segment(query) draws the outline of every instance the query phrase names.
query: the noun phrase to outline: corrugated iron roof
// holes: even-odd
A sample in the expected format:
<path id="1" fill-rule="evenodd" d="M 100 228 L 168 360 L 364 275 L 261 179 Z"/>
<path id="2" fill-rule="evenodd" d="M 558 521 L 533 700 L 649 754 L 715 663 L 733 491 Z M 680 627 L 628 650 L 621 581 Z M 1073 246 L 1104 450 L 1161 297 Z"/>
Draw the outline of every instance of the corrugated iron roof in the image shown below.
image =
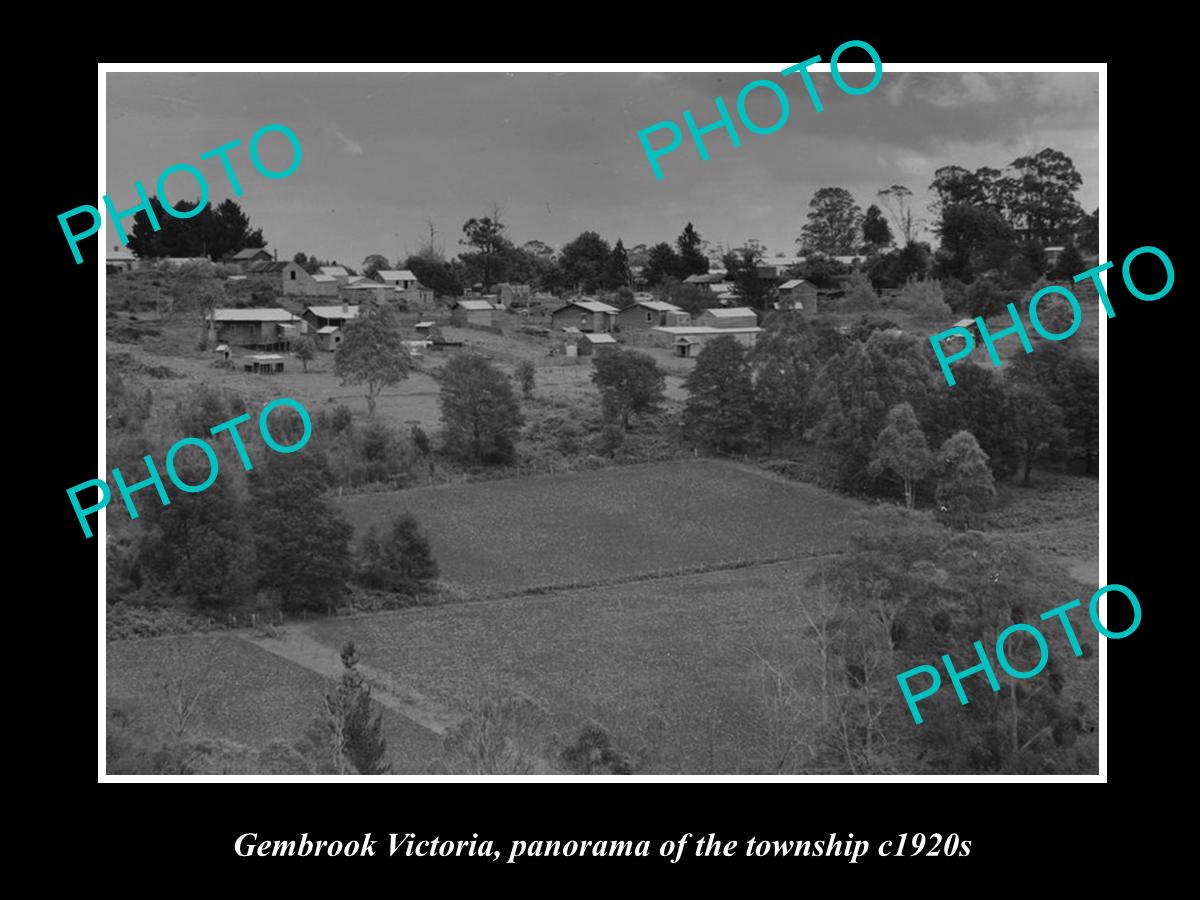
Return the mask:
<path id="1" fill-rule="evenodd" d="M 461 308 L 470 311 L 475 311 L 494 310 L 496 307 L 488 301 L 484 300 L 459 300 L 453 304 L 452 308 Z"/>
<path id="2" fill-rule="evenodd" d="M 349 277 L 349 273 L 344 267 L 338 266 L 327 266 L 325 267 L 320 267 L 320 272 L 327 275 L 336 276 Z"/>
<path id="3" fill-rule="evenodd" d="M 307 307 L 306 311 L 311 312 L 320 318 L 335 319 L 345 319 L 356 318 L 359 310 L 359 306 L 353 305 L 344 308 L 341 306 L 313 306 Z"/>
<path id="4" fill-rule="evenodd" d="M 259 261 L 247 267 L 246 272 L 255 274 L 274 273 L 282 271 L 288 267 L 289 261 Z"/>
<path id="5" fill-rule="evenodd" d="M 760 333 L 765 329 L 755 326 L 733 327 L 726 327 L 722 328 L 711 326 L 660 326 L 650 330 L 673 335 L 689 335 L 696 334 L 713 335 L 747 333 Z"/>
<path id="6" fill-rule="evenodd" d="M 330 275 L 320 274 L 312 275 L 313 280 L 320 283 L 327 283 L 336 282 L 336 278 Z"/>
<path id="7" fill-rule="evenodd" d="M 670 312 L 685 312 L 682 308 L 665 301 L 653 300 L 636 300 L 628 309 L 640 307 L 657 311 Z"/>
<path id="8" fill-rule="evenodd" d="M 376 274 L 386 282 L 395 281 L 417 281 L 416 277 L 410 270 L 381 270 Z"/>
<path id="9" fill-rule="evenodd" d="M 232 258 L 235 260 L 247 259 L 251 259 L 259 253 L 270 253 L 264 248 L 243 248 L 235 253 Z"/>
<path id="10" fill-rule="evenodd" d="M 577 300 L 568 302 L 554 311 L 554 314 L 574 306 L 596 313 L 616 314 L 620 311 L 618 309 L 600 301 Z"/>
<path id="11" fill-rule="evenodd" d="M 245 309 L 214 309 L 211 319 L 216 322 L 291 322 L 297 318 L 291 312 L 278 308 L 249 308 Z"/>
<path id="12" fill-rule="evenodd" d="M 603 344 L 613 344 L 618 343 L 613 335 L 606 333 L 586 333 L 582 335 L 582 339 L 589 341 L 590 343 Z"/>
<path id="13" fill-rule="evenodd" d="M 703 313 L 710 314 L 718 318 L 728 318 L 750 316 L 756 315 L 752 309 L 745 307 L 731 307 L 729 308 L 712 308 L 704 310 Z"/>

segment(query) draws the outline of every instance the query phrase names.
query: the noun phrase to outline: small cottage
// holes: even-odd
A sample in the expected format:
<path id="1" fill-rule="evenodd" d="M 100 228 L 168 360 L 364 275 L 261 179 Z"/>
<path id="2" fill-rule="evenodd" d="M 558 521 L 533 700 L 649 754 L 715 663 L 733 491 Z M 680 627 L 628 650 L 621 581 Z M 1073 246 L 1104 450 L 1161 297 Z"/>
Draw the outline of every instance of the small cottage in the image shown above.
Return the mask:
<path id="1" fill-rule="evenodd" d="M 577 356 L 590 356 L 600 353 L 616 351 L 620 346 L 614 336 L 609 333 L 582 333 L 577 340 Z"/>
<path id="2" fill-rule="evenodd" d="M 487 300 L 477 299 L 463 299 L 455 302 L 451 307 L 451 323 L 457 327 L 494 326 L 496 310 L 493 304 Z"/>
<path id="3" fill-rule="evenodd" d="M 676 326 L 690 324 L 691 317 L 685 310 L 668 302 L 650 299 L 646 300 L 638 300 L 618 313 L 616 317 L 617 331 L 624 332 L 638 331 L 660 326 Z"/>
<path id="4" fill-rule="evenodd" d="M 562 305 L 551 313 L 552 327 L 557 330 L 569 327 L 577 327 L 581 332 L 604 333 L 612 332 L 619 310 L 615 307 L 598 301 L 578 300 Z"/>
<path id="5" fill-rule="evenodd" d="M 781 285 L 778 290 L 778 302 L 776 308 L 781 310 L 788 309 L 802 312 L 806 315 L 811 316 L 817 312 L 818 298 L 817 288 L 812 283 L 802 279 L 792 279 Z"/>
<path id="6" fill-rule="evenodd" d="M 264 348 L 284 347 L 288 342 L 288 329 L 299 321 L 291 312 L 277 308 L 251 308 L 247 309 L 215 309 L 208 320 L 210 338 L 217 342 L 237 346 Z"/>
<path id="7" fill-rule="evenodd" d="M 304 310 L 302 317 L 307 324 L 310 332 L 319 332 L 323 328 L 331 326 L 343 327 L 347 321 L 359 317 L 359 306 L 344 304 L 330 306 L 310 306 Z"/>

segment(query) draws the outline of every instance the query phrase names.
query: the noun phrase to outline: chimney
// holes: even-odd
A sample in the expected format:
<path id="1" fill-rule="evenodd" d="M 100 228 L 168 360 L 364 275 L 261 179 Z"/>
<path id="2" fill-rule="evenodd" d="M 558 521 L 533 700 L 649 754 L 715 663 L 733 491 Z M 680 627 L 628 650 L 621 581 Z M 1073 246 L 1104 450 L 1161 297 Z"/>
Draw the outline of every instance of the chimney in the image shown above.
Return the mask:
<path id="1" fill-rule="evenodd" d="M 278 252 L 277 247 L 274 251 L 274 261 L 278 262 Z"/>
<path id="2" fill-rule="evenodd" d="M 348 301 L 343 294 L 342 312 L 347 315 L 349 311 L 349 306 Z"/>

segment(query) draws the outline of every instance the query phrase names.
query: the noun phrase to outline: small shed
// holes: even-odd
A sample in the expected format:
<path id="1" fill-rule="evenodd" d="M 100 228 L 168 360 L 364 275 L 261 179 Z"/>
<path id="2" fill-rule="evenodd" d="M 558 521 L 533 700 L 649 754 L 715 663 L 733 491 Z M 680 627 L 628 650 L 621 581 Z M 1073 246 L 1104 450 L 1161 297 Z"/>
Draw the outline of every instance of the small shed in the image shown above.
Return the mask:
<path id="1" fill-rule="evenodd" d="M 601 353 L 611 352 L 617 349 L 619 345 L 614 336 L 609 333 L 584 333 L 579 338 L 577 344 L 579 356 L 589 356 Z"/>
<path id="2" fill-rule="evenodd" d="M 690 358 L 696 355 L 702 347 L 702 341 L 696 338 L 684 335 L 680 335 L 675 341 L 674 346 L 675 355 L 681 357 Z"/>
<path id="3" fill-rule="evenodd" d="M 817 312 L 817 288 L 812 283 L 802 279 L 792 279 L 781 285 L 778 290 L 779 300 L 777 308 L 783 310 L 789 309 L 802 312 L 811 316 Z"/>
<path id="4" fill-rule="evenodd" d="M 276 354 L 255 354 L 243 359 L 243 371 L 256 374 L 275 374 L 284 372 L 284 358 Z"/>
<path id="5" fill-rule="evenodd" d="M 754 328 L 759 324 L 754 310 L 747 307 L 731 307 L 729 308 L 713 308 L 703 310 L 697 318 L 697 324 L 719 329 L 732 328 Z"/>
<path id="6" fill-rule="evenodd" d="M 493 304 L 487 300 L 477 299 L 466 299 L 457 301 L 451 306 L 451 320 L 454 325 L 460 327 L 477 326 L 494 327 L 496 310 Z"/>
<path id="7" fill-rule="evenodd" d="M 318 329 L 315 333 L 318 346 L 322 349 L 328 351 L 334 351 L 340 343 L 342 339 L 341 327 L 334 325 L 329 325 Z"/>

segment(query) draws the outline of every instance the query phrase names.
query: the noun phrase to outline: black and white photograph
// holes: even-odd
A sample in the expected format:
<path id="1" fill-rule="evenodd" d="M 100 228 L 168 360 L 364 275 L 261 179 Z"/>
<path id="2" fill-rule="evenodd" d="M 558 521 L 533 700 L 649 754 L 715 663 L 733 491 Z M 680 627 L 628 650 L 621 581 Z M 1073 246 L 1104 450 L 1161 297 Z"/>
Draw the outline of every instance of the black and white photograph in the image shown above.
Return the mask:
<path id="1" fill-rule="evenodd" d="M 1104 779 L 1103 644 L 1126 636 L 1134 591 L 1104 582 L 1101 386 L 1110 289 L 1151 296 L 1176 276 L 1149 221 L 1141 247 L 1106 248 L 1102 66 L 889 67 L 853 46 L 831 72 L 831 44 L 809 68 L 452 66 L 111 67 L 100 75 L 103 202 L 60 217 L 64 257 L 100 269 L 103 448 L 95 479 L 68 489 L 70 527 L 102 555 L 101 779 L 299 778 L 607 778 Z"/>

